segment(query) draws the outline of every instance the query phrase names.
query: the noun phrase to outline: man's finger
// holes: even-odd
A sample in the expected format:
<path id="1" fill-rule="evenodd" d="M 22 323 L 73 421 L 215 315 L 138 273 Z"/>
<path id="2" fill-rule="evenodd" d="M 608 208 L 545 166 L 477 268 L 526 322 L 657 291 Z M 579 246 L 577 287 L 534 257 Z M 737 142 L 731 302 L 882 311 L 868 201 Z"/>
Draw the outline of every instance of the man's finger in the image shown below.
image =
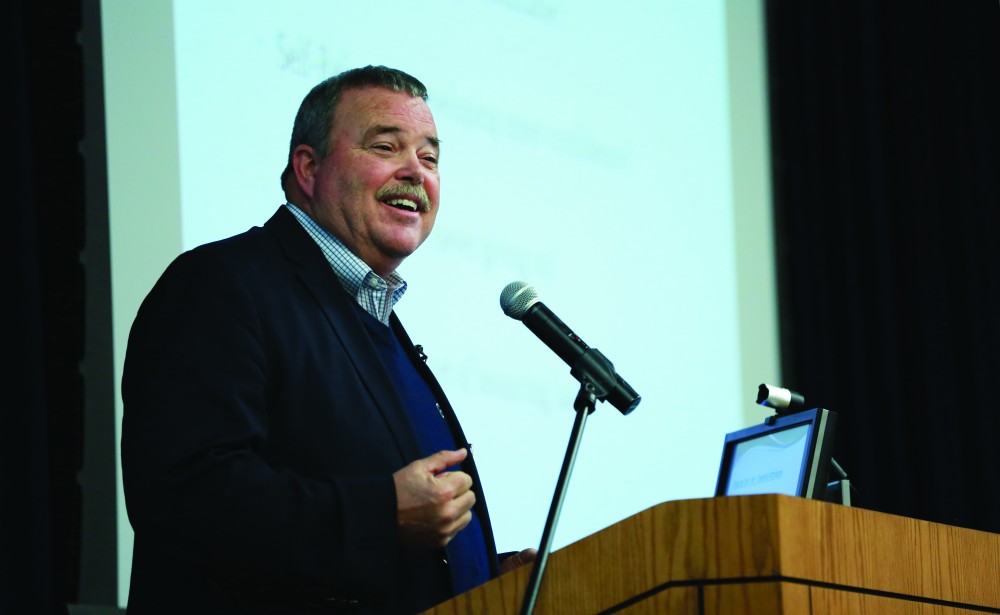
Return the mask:
<path id="1" fill-rule="evenodd" d="M 444 472 L 437 475 L 438 484 L 446 488 L 452 489 L 456 496 L 469 491 L 473 484 L 472 478 L 464 472 Z"/>
<path id="2" fill-rule="evenodd" d="M 467 450 L 463 448 L 451 451 L 447 450 L 440 451 L 424 459 L 425 467 L 432 473 L 437 474 L 449 467 L 461 463 L 467 457 Z"/>
<path id="3" fill-rule="evenodd" d="M 501 574 L 508 572 L 526 564 L 533 562 L 537 557 L 537 550 L 533 548 L 528 548 L 506 558 L 501 563 Z"/>
<path id="4" fill-rule="evenodd" d="M 462 530 L 466 528 L 471 521 L 473 512 L 467 511 L 456 520 L 455 521 L 448 531 L 448 539 L 449 541 Z"/>
<path id="5" fill-rule="evenodd" d="M 475 493 L 471 491 L 466 491 L 466 492 L 456 497 L 453 502 L 453 505 L 459 513 L 457 516 L 471 510 L 475 504 L 476 500 Z"/>

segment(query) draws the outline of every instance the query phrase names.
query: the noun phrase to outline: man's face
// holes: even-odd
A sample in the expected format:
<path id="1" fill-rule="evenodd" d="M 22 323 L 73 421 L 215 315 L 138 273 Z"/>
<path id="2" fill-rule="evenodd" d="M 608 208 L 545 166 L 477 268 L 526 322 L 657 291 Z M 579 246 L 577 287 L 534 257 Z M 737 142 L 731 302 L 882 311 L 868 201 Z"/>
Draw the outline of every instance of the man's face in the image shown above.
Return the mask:
<path id="1" fill-rule="evenodd" d="M 300 145 L 296 152 L 305 150 L 308 161 L 302 187 L 311 202 L 302 205 L 320 225 L 335 235 L 382 277 L 390 273 L 425 240 L 433 227 L 439 203 L 438 144 L 436 128 L 429 108 L 421 98 L 379 87 L 365 87 L 345 90 L 334 112 L 329 154 L 321 160 L 309 155 L 311 148 Z"/>

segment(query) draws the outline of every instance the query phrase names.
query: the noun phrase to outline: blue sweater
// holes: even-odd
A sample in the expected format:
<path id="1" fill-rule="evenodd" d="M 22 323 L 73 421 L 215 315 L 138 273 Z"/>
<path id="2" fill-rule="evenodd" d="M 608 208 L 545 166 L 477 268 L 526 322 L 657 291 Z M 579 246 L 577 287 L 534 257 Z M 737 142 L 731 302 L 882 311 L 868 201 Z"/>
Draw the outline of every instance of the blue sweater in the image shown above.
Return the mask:
<path id="1" fill-rule="evenodd" d="M 391 328 L 380 322 L 355 303 L 355 307 L 400 395 L 406 405 L 411 423 L 425 457 L 443 450 L 455 450 L 457 445 L 442 411 L 430 388 L 418 372 Z M 484 537 L 478 516 L 473 513 L 471 522 L 449 542 L 445 548 L 455 595 L 459 594 L 488 581 L 490 577 Z M 455 471 L 461 468 L 448 468 Z"/>

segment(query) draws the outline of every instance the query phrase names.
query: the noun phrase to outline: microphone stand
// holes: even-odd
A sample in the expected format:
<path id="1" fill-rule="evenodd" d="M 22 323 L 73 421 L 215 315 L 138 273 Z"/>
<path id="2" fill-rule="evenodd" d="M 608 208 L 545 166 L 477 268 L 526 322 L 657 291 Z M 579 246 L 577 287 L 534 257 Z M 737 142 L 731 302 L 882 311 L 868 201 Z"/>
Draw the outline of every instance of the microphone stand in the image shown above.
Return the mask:
<path id="1" fill-rule="evenodd" d="M 552 541 L 585 426 L 587 418 L 596 408 L 596 401 L 605 399 L 616 382 L 614 369 L 610 362 L 596 349 L 588 349 L 575 364 L 571 372 L 582 384 L 574 402 L 576 417 L 543 532 L 541 541 L 522 604 L 521 615 L 532 615 L 550 551 Z"/>

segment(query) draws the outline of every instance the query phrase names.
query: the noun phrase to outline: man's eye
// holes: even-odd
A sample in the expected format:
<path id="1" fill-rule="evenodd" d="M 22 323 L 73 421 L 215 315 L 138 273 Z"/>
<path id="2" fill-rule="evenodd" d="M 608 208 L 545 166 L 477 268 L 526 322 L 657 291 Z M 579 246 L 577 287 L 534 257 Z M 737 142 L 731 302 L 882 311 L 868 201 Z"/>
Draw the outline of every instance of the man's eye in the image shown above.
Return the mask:
<path id="1" fill-rule="evenodd" d="M 378 143 L 380 144 L 376 144 L 372 145 L 372 148 L 378 150 L 382 151 L 391 152 L 392 151 L 392 147 L 390 145 L 382 143 Z"/>
<path id="2" fill-rule="evenodd" d="M 423 157 L 425 161 L 435 165 L 439 162 L 438 161 L 437 157 L 432 155 L 427 155 Z"/>

